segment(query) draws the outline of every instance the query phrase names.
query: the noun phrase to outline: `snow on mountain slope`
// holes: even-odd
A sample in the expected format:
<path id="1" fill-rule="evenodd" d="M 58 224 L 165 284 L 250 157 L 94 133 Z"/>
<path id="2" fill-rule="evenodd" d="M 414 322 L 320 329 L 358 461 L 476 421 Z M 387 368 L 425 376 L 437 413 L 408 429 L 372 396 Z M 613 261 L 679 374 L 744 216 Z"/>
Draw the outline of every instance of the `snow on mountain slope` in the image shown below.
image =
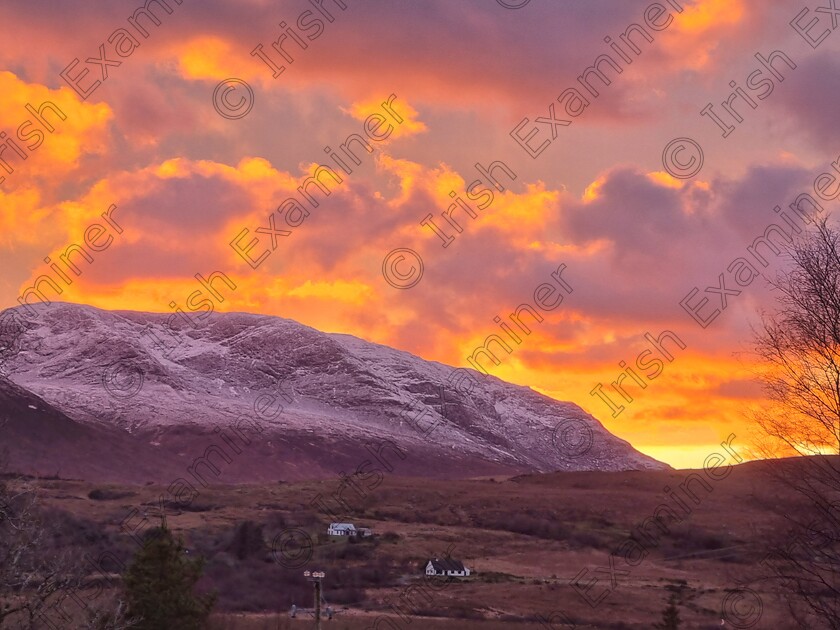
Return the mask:
<path id="1" fill-rule="evenodd" d="M 559 402 L 534 391 L 468 370 L 458 369 L 347 335 L 323 333 L 285 318 L 240 313 L 213 314 L 193 325 L 176 316 L 125 311 L 105 311 L 82 305 L 56 303 L 38 307 L 36 316 L 19 307 L 12 311 L 19 328 L 14 352 L 3 365 L 9 379 L 41 397 L 68 417 L 86 426 L 128 434 L 145 446 L 151 445 L 182 463 L 202 453 L 219 433 L 244 421 L 259 423 L 258 437 L 222 481 L 244 480 L 282 474 L 287 478 L 325 475 L 352 468 L 366 455 L 389 439 L 406 457 L 392 457 L 395 475 L 462 476 L 509 472 L 666 468 L 606 431 L 597 420 L 572 403 Z"/>

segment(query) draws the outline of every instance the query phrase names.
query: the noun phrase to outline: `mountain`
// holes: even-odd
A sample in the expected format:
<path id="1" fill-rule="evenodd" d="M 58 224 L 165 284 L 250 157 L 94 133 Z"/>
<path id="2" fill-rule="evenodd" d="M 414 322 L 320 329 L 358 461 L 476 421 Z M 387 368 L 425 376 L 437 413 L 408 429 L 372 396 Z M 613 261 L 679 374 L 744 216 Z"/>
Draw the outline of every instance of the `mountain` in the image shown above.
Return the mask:
<path id="1" fill-rule="evenodd" d="M 116 481 L 131 480 L 139 477 L 150 476 L 167 464 L 165 454 L 137 441 L 123 431 L 106 427 L 92 427 L 73 420 L 36 395 L 0 376 L 0 460 L 9 470 L 44 476 L 56 476 L 64 478 L 85 478 L 93 480 L 111 479 Z M 117 462 L 134 460 L 134 475 L 125 475 L 118 471 Z M 107 453 L 108 457 L 101 457 L 99 453 Z"/>
<path id="2" fill-rule="evenodd" d="M 211 313 L 201 320 L 176 315 L 102 310 L 83 305 L 56 303 L 38 306 L 35 313 L 21 307 L 5 311 L 0 324 L 0 359 L 9 382 L 0 383 L 0 409 L 12 419 L 0 433 L 15 431 L 9 442 L 19 464 L 31 455 L 33 470 L 97 480 L 161 482 L 178 478 L 221 483 L 328 477 L 361 469 L 404 476 L 455 477 L 563 470 L 667 469 L 665 465 L 636 451 L 578 407 L 470 370 L 458 369 L 343 334 L 326 334 L 288 319 L 241 313 Z"/>

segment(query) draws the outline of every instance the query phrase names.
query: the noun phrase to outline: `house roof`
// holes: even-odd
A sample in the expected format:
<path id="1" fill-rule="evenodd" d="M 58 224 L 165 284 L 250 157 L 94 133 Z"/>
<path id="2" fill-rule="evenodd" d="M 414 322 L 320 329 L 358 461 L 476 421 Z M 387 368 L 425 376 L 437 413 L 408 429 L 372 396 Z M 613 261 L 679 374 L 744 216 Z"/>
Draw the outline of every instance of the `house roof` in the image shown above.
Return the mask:
<path id="1" fill-rule="evenodd" d="M 449 558 L 440 559 L 436 558 L 429 561 L 436 572 L 465 572 L 465 565 L 460 561 Z"/>
<path id="2" fill-rule="evenodd" d="M 331 523 L 329 528 L 336 529 L 351 529 L 355 530 L 355 528 L 354 524 L 350 523 Z"/>

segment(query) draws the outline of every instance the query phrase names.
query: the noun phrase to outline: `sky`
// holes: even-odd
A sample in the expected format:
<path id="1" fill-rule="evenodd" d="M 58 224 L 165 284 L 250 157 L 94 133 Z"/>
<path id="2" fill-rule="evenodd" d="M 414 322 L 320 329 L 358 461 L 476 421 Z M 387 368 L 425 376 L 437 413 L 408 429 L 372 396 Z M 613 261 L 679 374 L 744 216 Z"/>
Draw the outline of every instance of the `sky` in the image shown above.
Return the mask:
<path id="1" fill-rule="evenodd" d="M 784 258 L 756 240 L 773 224 L 807 233 L 809 217 L 834 211 L 840 171 L 840 127 L 835 123 L 840 84 L 838 16 L 816 2 L 713 0 L 671 2 L 518 0 L 172 0 L 146 3 L 139 0 L 38 1 L 0 4 L 5 36 L 0 53 L 0 308 L 45 299 L 152 312 L 246 311 L 290 318 L 323 331 L 348 333 L 451 365 L 474 368 L 580 406 L 641 451 L 678 467 L 700 467 L 729 435 L 746 455 L 755 436 L 749 413 L 763 399 L 750 342 L 761 312 L 775 307 L 767 281 L 784 268 Z M 786 233 L 771 230 L 770 242 L 782 243 Z"/>

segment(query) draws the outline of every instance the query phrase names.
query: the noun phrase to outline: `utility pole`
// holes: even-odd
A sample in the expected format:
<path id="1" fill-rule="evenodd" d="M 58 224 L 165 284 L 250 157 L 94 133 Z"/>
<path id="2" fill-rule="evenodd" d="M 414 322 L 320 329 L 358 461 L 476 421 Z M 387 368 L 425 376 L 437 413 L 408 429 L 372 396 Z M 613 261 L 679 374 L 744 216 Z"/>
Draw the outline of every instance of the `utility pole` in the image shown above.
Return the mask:
<path id="1" fill-rule="evenodd" d="M 314 583 L 315 599 L 315 616 L 316 630 L 321 630 L 321 581 L 319 580 Z"/>
<path id="2" fill-rule="evenodd" d="M 311 572 L 307 570 L 303 574 L 309 581 L 313 582 L 314 589 L 315 607 L 314 605 L 315 617 L 315 626 L 316 630 L 321 630 L 321 609 L 322 587 L 322 580 L 325 576 L 324 571 L 317 571 Z"/>

